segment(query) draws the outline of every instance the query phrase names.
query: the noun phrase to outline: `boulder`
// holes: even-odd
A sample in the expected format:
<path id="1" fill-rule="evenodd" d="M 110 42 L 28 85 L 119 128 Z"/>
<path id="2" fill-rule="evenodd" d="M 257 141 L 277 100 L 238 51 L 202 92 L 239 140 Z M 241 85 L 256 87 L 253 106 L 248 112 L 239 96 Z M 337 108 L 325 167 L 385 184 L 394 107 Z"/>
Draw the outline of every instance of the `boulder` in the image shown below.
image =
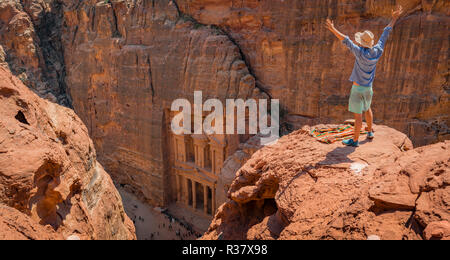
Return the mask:
<path id="1" fill-rule="evenodd" d="M 346 147 L 339 143 L 329 145 L 320 143 L 310 136 L 311 128 L 307 126 L 302 129 L 282 138 L 275 144 L 261 149 L 255 153 L 237 173 L 228 193 L 229 200 L 220 207 L 208 231 L 202 239 L 216 239 L 220 235 L 224 239 L 362 239 L 377 237 L 383 240 L 422 239 L 424 229 L 433 222 L 450 220 L 448 183 L 450 155 L 450 141 L 415 149 L 406 135 L 386 126 L 375 125 L 376 136 L 373 141 L 362 139 L 360 148 Z"/>
<path id="2" fill-rule="evenodd" d="M 3 237 L 13 239 L 17 238 L 40 239 L 64 239 L 75 234 L 81 239 L 135 239 L 134 226 L 124 211 L 121 199 L 110 177 L 96 160 L 96 153 L 86 127 L 73 111 L 40 98 L 26 87 L 21 81 L 4 68 L 0 67 L 0 203 L 2 207 L 2 222 L 7 223 L 14 218 L 18 221 L 8 232 L 12 233 L 16 230 L 35 228 L 36 234 L 29 232 Z M 46 233 L 48 226 L 53 231 Z M 41 237 L 41 229 L 44 233 Z"/>
<path id="3" fill-rule="evenodd" d="M 434 222 L 428 225 L 426 229 L 424 231 L 424 235 L 425 239 L 430 240 L 450 240 L 450 223 L 447 221 L 442 221 L 440 222 Z"/>

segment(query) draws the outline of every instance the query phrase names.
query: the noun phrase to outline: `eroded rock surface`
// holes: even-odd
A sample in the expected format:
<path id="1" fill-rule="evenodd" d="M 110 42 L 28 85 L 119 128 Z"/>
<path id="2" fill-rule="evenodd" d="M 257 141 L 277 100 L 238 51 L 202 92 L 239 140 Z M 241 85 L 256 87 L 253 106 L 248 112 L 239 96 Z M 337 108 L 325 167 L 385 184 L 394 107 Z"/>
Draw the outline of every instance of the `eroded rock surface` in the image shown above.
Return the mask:
<path id="1" fill-rule="evenodd" d="M 372 142 L 363 141 L 362 146 L 356 149 L 336 144 L 328 145 L 319 143 L 309 135 L 310 128 L 306 127 L 279 140 L 277 144 L 257 151 L 252 157 L 238 172 L 228 194 L 230 200 L 221 206 L 203 239 L 216 239 L 220 236 L 224 239 L 366 239 L 377 236 L 381 239 L 419 239 L 437 236 L 444 237 L 443 228 L 437 227 L 424 236 L 423 230 L 433 223 L 450 220 L 450 199 L 449 195 L 450 173 L 450 141 L 412 150 L 412 142 L 403 134 L 385 126 L 375 126 L 376 138 Z"/>
<path id="2" fill-rule="evenodd" d="M 235 178 L 238 171 L 252 156 L 256 151 L 262 148 L 261 143 L 261 136 L 254 136 L 245 143 L 240 144 L 238 150 L 233 154 L 227 158 L 219 175 L 217 186 L 217 205 L 221 205 L 227 201 L 227 194 L 233 181 Z"/>
<path id="3" fill-rule="evenodd" d="M 60 1 L 34 0 L 4 0 L 0 2 L 0 47 L 0 66 L 3 61 L 14 74 L 26 85 L 40 96 L 54 102 L 69 106 L 69 102 L 70 98 L 66 95 L 65 80 L 64 82 L 65 71 L 61 41 L 61 31 L 62 15 Z M 5 55 L 1 55 L 3 47 Z"/>
<path id="4" fill-rule="evenodd" d="M 0 240 L 62 240 L 63 238 L 60 234 L 56 233 L 50 226 L 43 226 L 28 216 L 17 210 L 13 208 L 0 204 Z"/>
<path id="5" fill-rule="evenodd" d="M 431 240 L 450 240 L 450 223 L 447 221 L 443 221 L 439 222 L 434 222 L 428 225 L 424 232 L 424 235 L 426 239 Z"/>
<path id="6" fill-rule="evenodd" d="M 177 98 L 188 98 L 191 102 L 194 89 L 203 91 L 204 99 L 211 97 L 222 99 L 230 98 L 269 97 L 261 94 L 261 88 L 272 97 L 280 99 L 285 123 L 296 127 L 324 122 L 340 122 L 348 117 L 347 106 L 350 84 L 348 80 L 353 64 L 353 56 L 321 25 L 327 17 L 335 19 L 338 26 L 350 35 L 363 28 L 372 29 L 378 36 L 388 21 L 392 3 L 387 1 L 335 1 L 331 4 L 326 1 L 201 1 L 178 1 L 112 1 L 108 4 L 96 1 L 64 1 L 62 42 L 67 75 L 66 80 L 75 110 L 88 127 L 98 152 L 100 161 L 112 175 L 114 180 L 154 205 L 164 205 L 174 201 L 175 185 L 173 175 L 169 174 L 171 165 L 170 134 L 168 118 L 171 102 Z M 446 60 L 448 56 L 448 4 L 437 0 L 433 6 L 425 1 L 402 1 L 409 15 L 398 23 L 378 69 L 374 107 L 377 122 L 391 126 L 407 134 L 417 146 L 449 138 L 448 68 Z M 228 143 L 232 144 L 225 156 L 232 156 L 238 147 L 235 140 L 228 138 Z"/>
<path id="7" fill-rule="evenodd" d="M 35 95 L 5 68 L 0 67 L 0 194 L 2 230 L 6 229 L 5 239 L 65 239 L 74 235 L 82 239 L 135 239 L 134 226 L 124 211 L 121 199 L 110 177 L 97 161 L 94 146 L 83 123 L 71 110 L 44 100 Z"/>

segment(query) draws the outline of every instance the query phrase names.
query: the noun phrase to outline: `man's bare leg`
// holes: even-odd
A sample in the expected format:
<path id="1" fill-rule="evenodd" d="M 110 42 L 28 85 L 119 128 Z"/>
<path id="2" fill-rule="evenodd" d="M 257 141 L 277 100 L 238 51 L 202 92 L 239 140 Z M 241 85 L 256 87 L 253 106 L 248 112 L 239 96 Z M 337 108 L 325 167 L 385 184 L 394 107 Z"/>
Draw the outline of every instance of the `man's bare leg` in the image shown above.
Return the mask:
<path id="1" fill-rule="evenodd" d="M 361 130 L 362 126 L 363 116 L 362 114 L 354 114 L 355 116 L 355 129 L 353 142 L 358 142 L 359 140 Z"/>
<path id="2" fill-rule="evenodd" d="M 365 112 L 365 116 L 368 127 L 368 132 L 373 132 L 373 113 L 372 109 L 369 109 L 369 110 Z"/>

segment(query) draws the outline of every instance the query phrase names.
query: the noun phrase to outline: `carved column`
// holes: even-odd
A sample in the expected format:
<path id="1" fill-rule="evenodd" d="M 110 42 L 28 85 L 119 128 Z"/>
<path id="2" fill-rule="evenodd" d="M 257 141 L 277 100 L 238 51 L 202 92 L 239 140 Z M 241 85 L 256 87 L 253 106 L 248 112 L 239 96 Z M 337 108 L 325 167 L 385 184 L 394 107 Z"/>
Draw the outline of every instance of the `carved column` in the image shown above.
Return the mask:
<path id="1" fill-rule="evenodd" d="M 215 174 L 216 168 L 216 162 L 215 157 L 216 159 L 215 153 L 215 149 L 211 146 L 210 152 L 211 154 L 211 170 L 213 174 Z"/>
<path id="2" fill-rule="evenodd" d="M 211 143 L 211 152 L 212 168 L 212 172 L 215 174 L 219 174 L 223 166 L 224 158 L 224 154 L 225 150 L 223 146 L 219 144 Z"/>
<path id="3" fill-rule="evenodd" d="M 197 165 L 198 167 L 199 163 L 199 159 L 200 157 L 199 152 L 199 148 L 197 144 L 196 146 L 195 140 L 194 138 L 194 145 L 193 143 L 194 149 L 194 157 L 195 165 Z"/>
<path id="4" fill-rule="evenodd" d="M 177 202 L 181 202 L 181 190 L 182 190 L 180 178 L 181 178 L 178 172 L 176 175 L 176 180 L 177 196 Z"/>
<path id="5" fill-rule="evenodd" d="M 184 204 L 187 206 L 189 206 L 189 195 L 188 182 L 187 178 L 183 177 L 182 179 L 183 185 Z"/>
<path id="6" fill-rule="evenodd" d="M 192 185 L 192 192 L 193 204 L 193 208 L 196 209 L 197 205 L 197 198 L 196 194 L 197 196 L 196 187 L 196 183 L 195 181 L 191 181 Z"/>
<path id="7" fill-rule="evenodd" d="M 187 162 L 187 153 L 186 140 L 186 136 L 182 135 L 174 135 L 175 145 L 176 160 L 182 162 Z"/>
<path id="8" fill-rule="evenodd" d="M 206 168 L 206 156 L 207 156 L 206 152 L 208 143 L 207 144 L 208 140 L 207 137 L 203 135 L 196 135 L 192 136 L 196 153 L 196 157 L 195 160 L 197 167 L 204 168 Z"/>
<path id="9" fill-rule="evenodd" d="M 208 214 L 208 186 L 204 184 L 203 183 L 204 201 L 204 213 L 207 214 Z"/>
<path id="10" fill-rule="evenodd" d="M 216 210 L 216 193 L 215 184 L 212 189 L 212 214 L 214 217 Z"/>

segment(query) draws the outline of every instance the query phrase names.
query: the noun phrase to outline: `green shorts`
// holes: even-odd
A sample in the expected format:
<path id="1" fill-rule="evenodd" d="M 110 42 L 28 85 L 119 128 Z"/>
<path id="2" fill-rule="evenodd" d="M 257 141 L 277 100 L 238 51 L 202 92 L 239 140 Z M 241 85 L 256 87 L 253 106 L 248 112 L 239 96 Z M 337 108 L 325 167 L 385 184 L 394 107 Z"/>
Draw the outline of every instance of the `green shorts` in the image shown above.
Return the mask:
<path id="1" fill-rule="evenodd" d="M 353 85 L 351 92 L 349 103 L 349 111 L 357 114 L 361 114 L 369 110 L 371 106 L 373 94 L 373 88 L 371 87 L 359 86 Z"/>

